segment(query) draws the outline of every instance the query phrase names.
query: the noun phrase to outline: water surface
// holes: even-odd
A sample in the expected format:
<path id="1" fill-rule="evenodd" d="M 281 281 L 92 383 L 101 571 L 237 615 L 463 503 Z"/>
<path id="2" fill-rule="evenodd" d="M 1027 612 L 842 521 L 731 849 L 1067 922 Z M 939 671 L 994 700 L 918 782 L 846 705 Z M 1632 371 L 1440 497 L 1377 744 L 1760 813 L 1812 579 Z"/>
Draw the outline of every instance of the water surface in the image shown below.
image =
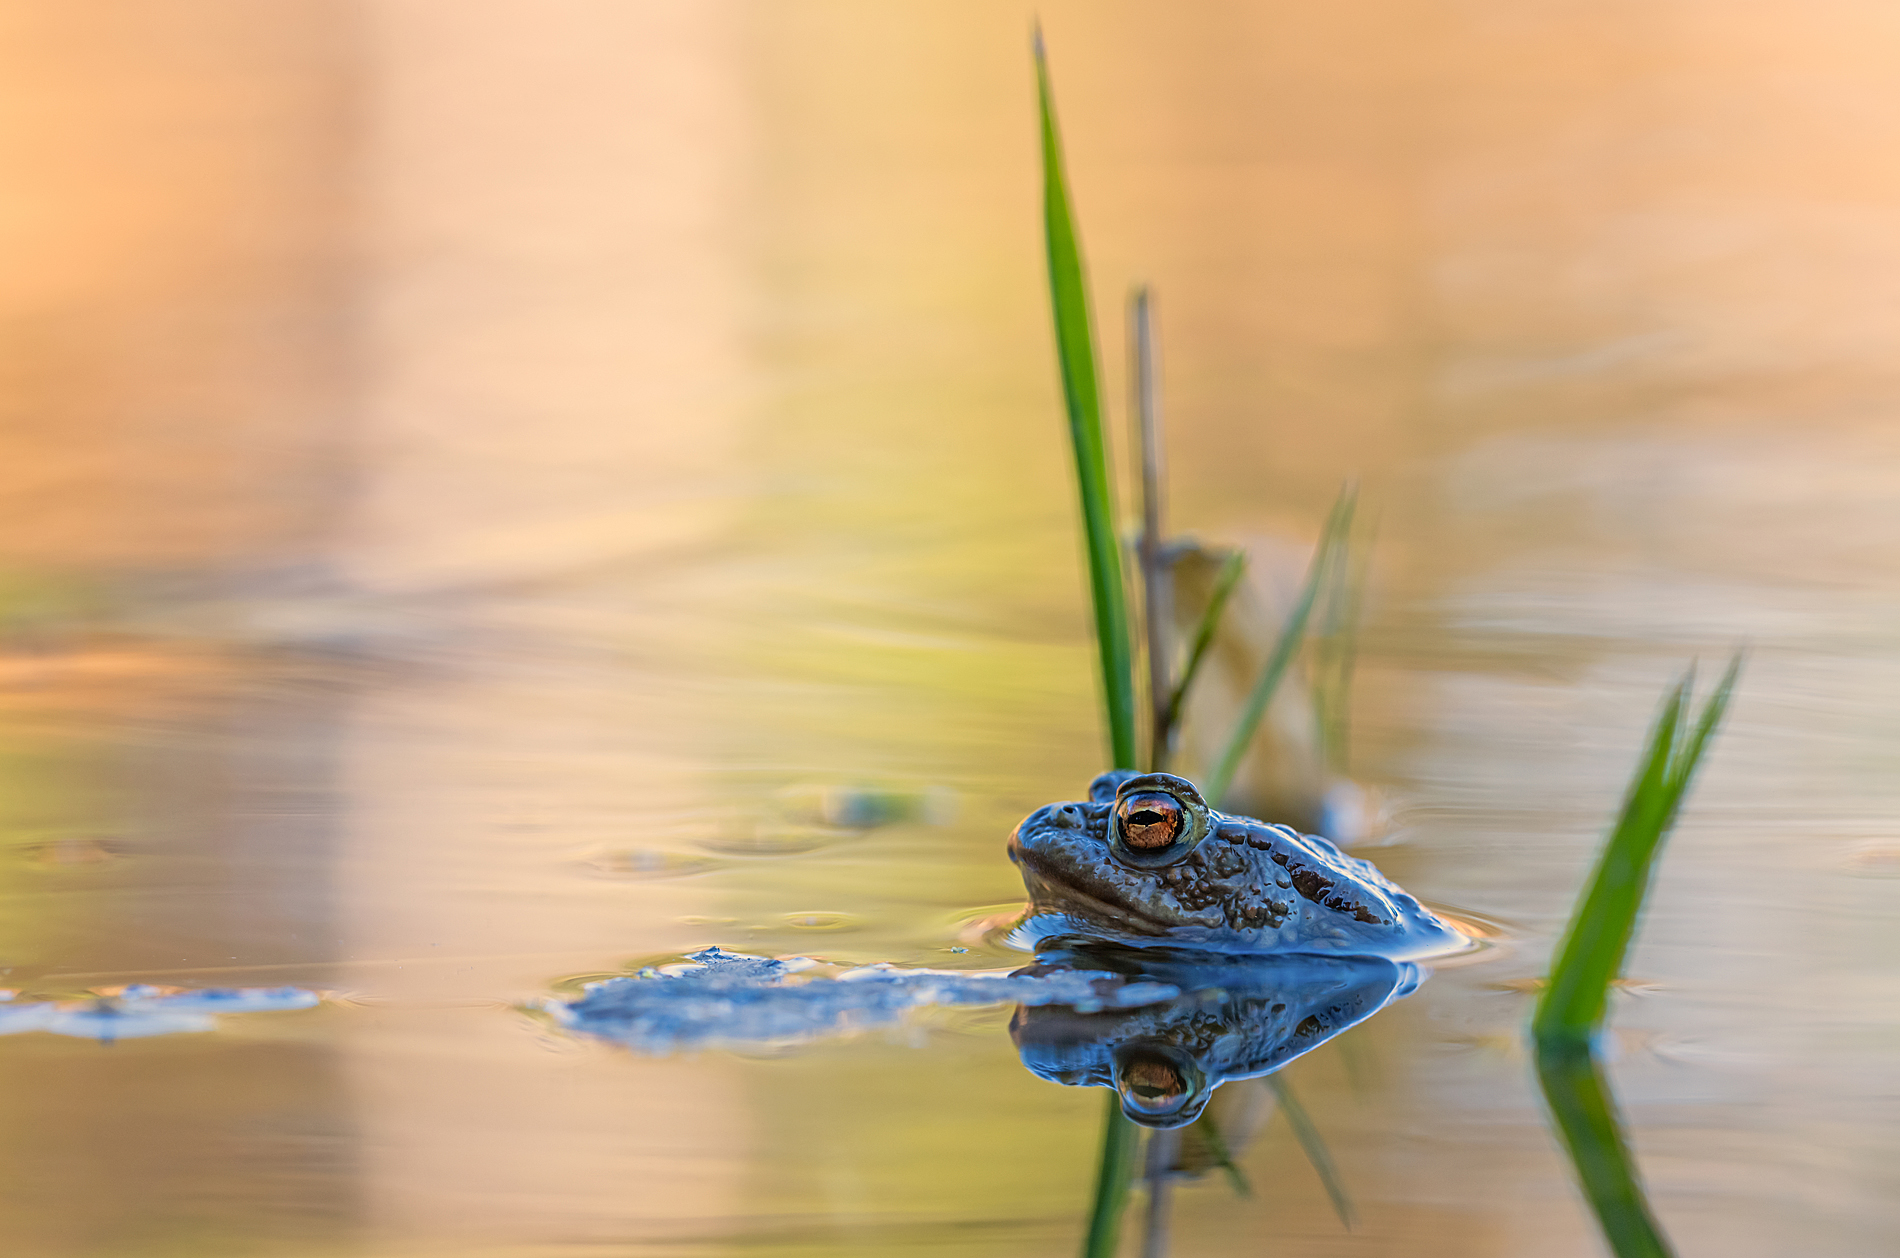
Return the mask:
<path id="1" fill-rule="evenodd" d="M 0 883 L 4 982 L 48 999 L 126 983 L 323 989 L 326 1003 L 113 1046 L 39 1034 L 0 1038 L 1 1217 L 18 1254 L 321 1256 L 1062 1252 L 1080 1235 L 1100 1096 L 1026 1073 L 995 1007 L 777 1053 L 640 1056 L 562 1035 L 520 1010 L 566 983 L 705 947 L 954 968 L 1007 963 L 958 939 L 963 922 L 1020 895 L 1002 841 L 1031 807 L 1079 794 L 1102 760 L 1040 261 L 1025 6 L 1008 3 L 189 3 L 157 10 L 5 4 L 0 402 Z M 1685 1253 L 1867 1255 L 1900 1227 L 1894 1086 L 1900 563 L 1894 373 L 1899 19 L 1852 4 L 1428 7 L 1043 4 L 1114 379 L 1118 293 L 1144 279 L 1161 293 L 1176 522 L 1208 539 L 1303 545 L 1345 476 L 1380 520 L 1353 722 L 1354 772 L 1392 802 L 1397 828 L 1370 856 L 1411 891 L 1505 924 L 1510 948 L 1430 983 L 1286 1071 L 1332 1148 L 1362 1221 L 1346 1234 L 1283 1120 L 1246 1151 L 1251 1199 L 1212 1177 L 1178 1194 L 1177 1253 L 1595 1254 L 1599 1244 L 1543 1118 L 1520 1036 L 1528 1002 L 1665 683 L 1688 658 L 1752 649 L 1734 714 L 1667 855 L 1615 1015 L 1615 1076 L 1658 1213 Z M 932 802 L 880 826 L 837 825 L 825 793 L 861 786 Z"/>

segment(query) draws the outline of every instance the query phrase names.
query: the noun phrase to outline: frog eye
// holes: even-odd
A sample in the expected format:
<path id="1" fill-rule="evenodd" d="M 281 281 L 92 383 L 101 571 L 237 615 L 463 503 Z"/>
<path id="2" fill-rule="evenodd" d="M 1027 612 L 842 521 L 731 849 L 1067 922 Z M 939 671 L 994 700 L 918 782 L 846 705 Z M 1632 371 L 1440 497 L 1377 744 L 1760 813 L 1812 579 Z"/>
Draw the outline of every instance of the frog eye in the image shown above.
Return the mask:
<path id="1" fill-rule="evenodd" d="M 1122 842 L 1135 851 L 1143 853 L 1157 853 L 1172 846 L 1184 836 L 1188 828 L 1188 819 L 1182 803 L 1170 794 L 1158 791 L 1145 791 L 1120 798 L 1116 807 L 1116 827 Z"/>
<path id="2" fill-rule="evenodd" d="M 1192 782 L 1163 772 L 1129 776 L 1119 786 L 1114 806 L 1110 850 L 1123 865 L 1146 868 L 1170 865 L 1186 857 L 1209 831 L 1211 824 L 1210 812 Z"/>
<path id="3" fill-rule="evenodd" d="M 1199 1068 L 1172 1045 L 1125 1045 L 1116 1055 L 1115 1084 L 1125 1116 L 1143 1126 L 1170 1128 L 1192 1121 L 1205 1105 L 1209 1089 Z"/>

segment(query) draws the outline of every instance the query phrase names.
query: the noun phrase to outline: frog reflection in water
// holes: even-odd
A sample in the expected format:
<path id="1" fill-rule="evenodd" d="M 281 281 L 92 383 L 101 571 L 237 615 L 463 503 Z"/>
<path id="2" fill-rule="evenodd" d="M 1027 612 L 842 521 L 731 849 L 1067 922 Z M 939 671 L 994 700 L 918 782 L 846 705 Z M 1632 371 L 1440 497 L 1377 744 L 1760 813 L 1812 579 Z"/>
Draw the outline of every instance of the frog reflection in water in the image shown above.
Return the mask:
<path id="1" fill-rule="evenodd" d="M 1467 939 L 1367 863 L 1344 855 L 1332 842 L 1281 826 L 1210 810 L 1193 784 L 1172 774 L 1116 771 L 1095 778 L 1086 801 L 1055 803 L 1036 810 L 1018 826 L 1009 843 L 1010 857 L 1020 866 L 1030 898 L 1029 930 L 1045 939 L 1075 936 L 1221 952 L 1360 955 L 1402 960 L 1447 953 L 1467 947 Z"/>
<path id="2" fill-rule="evenodd" d="M 1137 1123 L 1154 1128 L 1182 1128 L 1198 1119 L 1221 1083 L 1268 1075 L 1415 989 L 1422 975 L 1417 964 L 1370 956 L 1325 956 L 1293 953 L 1223 956 L 1095 943 L 1049 953 L 1026 973 L 1053 977 L 1071 969 L 1115 973 L 1123 984 L 1164 984 L 1180 992 L 1170 1000 L 1129 1008 L 1105 1002 L 1090 1009 L 1058 1004 L 1018 1007 L 1009 1028 L 1025 1066 L 1038 1076 L 1066 1085 L 1112 1087 L 1119 1093 L 1124 1114 Z"/>

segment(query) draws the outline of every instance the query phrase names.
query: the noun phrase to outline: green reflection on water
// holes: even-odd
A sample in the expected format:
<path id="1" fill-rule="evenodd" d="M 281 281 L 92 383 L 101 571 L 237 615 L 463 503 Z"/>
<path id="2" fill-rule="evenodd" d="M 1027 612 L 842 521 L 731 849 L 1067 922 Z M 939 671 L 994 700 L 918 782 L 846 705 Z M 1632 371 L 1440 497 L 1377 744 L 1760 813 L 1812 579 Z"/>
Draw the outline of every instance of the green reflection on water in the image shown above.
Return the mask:
<path id="1" fill-rule="evenodd" d="M 1537 1075 L 1556 1127 L 1575 1166 L 1580 1183 L 1617 1258 L 1668 1258 L 1673 1252 L 1651 1214 L 1630 1153 L 1622 1136 L 1620 1119 L 1595 1057 L 1586 1044 L 1558 1043 L 1538 1048 Z"/>

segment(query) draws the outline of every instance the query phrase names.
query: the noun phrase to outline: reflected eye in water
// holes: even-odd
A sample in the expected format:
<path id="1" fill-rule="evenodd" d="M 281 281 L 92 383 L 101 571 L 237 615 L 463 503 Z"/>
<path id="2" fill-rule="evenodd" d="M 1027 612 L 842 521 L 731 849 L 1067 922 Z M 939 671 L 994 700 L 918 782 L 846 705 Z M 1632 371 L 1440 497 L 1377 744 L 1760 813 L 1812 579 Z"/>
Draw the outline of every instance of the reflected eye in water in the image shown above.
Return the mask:
<path id="1" fill-rule="evenodd" d="M 1135 1061 L 1125 1067 L 1119 1083 L 1121 1093 L 1127 1103 L 1145 1112 L 1165 1114 L 1177 1108 L 1186 1097 L 1188 1091 L 1186 1082 L 1171 1064 L 1157 1061 Z"/>
<path id="2" fill-rule="evenodd" d="M 1153 1127 L 1173 1127 L 1191 1121 L 1201 1107 L 1204 1089 L 1199 1071 L 1163 1049 L 1155 1047 L 1125 1049 L 1116 1056 L 1115 1084 L 1125 1115 L 1138 1124 Z"/>

